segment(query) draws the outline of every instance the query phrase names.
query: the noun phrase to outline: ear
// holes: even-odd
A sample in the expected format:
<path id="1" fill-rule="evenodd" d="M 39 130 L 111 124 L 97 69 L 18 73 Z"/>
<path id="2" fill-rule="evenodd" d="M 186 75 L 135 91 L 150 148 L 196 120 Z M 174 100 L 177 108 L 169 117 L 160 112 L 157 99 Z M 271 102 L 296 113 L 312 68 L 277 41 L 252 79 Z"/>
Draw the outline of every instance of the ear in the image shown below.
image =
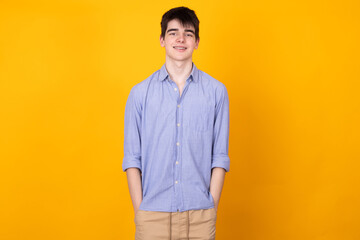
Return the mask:
<path id="1" fill-rule="evenodd" d="M 198 39 L 197 41 L 196 39 L 195 48 L 196 49 L 197 49 L 199 44 L 200 39 Z"/>
<path id="2" fill-rule="evenodd" d="M 160 44 L 163 48 L 165 46 L 164 39 L 160 34 Z"/>

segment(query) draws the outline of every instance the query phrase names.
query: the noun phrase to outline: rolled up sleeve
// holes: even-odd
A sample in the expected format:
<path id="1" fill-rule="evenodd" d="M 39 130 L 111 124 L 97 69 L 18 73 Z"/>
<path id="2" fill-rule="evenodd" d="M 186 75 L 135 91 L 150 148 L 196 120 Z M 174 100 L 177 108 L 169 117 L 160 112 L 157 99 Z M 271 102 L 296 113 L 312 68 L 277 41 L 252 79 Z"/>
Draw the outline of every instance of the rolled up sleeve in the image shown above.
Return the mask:
<path id="1" fill-rule="evenodd" d="M 221 87 L 218 88 L 216 92 L 216 107 L 215 114 L 214 131 L 213 140 L 212 163 L 212 168 L 217 167 L 224 168 L 227 173 L 230 167 L 230 160 L 228 155 L 229 129 L 229 100 L 227 90 L 224 84 L 221 84 Z"/>
<path id="2" fill-rule="evenodd" d="M 128 97 L 125 109 L 124 134 L 124 156 L 122 166 L 123 171 L 126 171 L 126 169 L 134 167 L 142 170 L 141 165 L 141 112 L 142 108 L 141 107 L 141 103 L 139 100 L 139 96 L 136 92 L 136 86 L 132 88 Z"/>

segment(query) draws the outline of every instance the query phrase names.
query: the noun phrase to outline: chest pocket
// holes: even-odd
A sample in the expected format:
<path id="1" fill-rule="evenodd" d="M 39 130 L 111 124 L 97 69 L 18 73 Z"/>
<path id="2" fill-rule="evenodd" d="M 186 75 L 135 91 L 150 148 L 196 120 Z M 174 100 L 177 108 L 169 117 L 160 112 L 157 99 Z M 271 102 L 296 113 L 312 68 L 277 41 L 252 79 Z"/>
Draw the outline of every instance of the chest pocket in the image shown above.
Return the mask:
<path id="1" fill-rule="evenodd" d="M 210 103 L 192 103 L 190 115 L 189 120 L 189 129 L 196 132 L 202 132 L 211 130 L 212 126 L 213 126 L 214 116 L 214 110 Z"/>

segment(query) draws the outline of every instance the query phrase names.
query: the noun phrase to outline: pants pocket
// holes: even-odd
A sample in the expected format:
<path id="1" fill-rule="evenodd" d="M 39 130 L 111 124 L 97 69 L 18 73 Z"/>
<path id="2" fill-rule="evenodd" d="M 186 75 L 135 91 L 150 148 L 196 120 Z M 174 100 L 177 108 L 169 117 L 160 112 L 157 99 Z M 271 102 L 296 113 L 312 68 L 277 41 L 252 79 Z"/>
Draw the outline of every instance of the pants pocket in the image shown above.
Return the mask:
<path id="1" fill-rule="evenodd" d="M 142 210 L 138 209 L 140 210 L 137 210 L 136 215 L 135 213 L 134 220 L 135 224 L 139 223 L 138 222 L 138 217 L 140 213 Z"/>

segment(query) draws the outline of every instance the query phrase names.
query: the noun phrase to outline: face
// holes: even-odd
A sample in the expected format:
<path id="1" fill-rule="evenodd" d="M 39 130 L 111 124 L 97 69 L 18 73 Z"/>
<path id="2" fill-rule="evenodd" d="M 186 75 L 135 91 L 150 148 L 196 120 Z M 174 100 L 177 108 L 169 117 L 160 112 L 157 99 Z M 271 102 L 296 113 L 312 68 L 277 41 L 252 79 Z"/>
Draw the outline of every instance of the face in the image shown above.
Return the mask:
<path id="1" fill-rule="evenodd" d="M 195 40 L 195 30 L 193 26 L 189 26 L 185 27 L 181 25 L 178 19 L 174 19 L 169 21 L 165 34 L 165 38 L 160 37 L 160 43 L 162 47 L 165 47 L 166 53 L 166 58 L 176 61 L 187 61 L 192 60 L 192 54 L 194 50 L 198 48 L 199 40 Z"/>

